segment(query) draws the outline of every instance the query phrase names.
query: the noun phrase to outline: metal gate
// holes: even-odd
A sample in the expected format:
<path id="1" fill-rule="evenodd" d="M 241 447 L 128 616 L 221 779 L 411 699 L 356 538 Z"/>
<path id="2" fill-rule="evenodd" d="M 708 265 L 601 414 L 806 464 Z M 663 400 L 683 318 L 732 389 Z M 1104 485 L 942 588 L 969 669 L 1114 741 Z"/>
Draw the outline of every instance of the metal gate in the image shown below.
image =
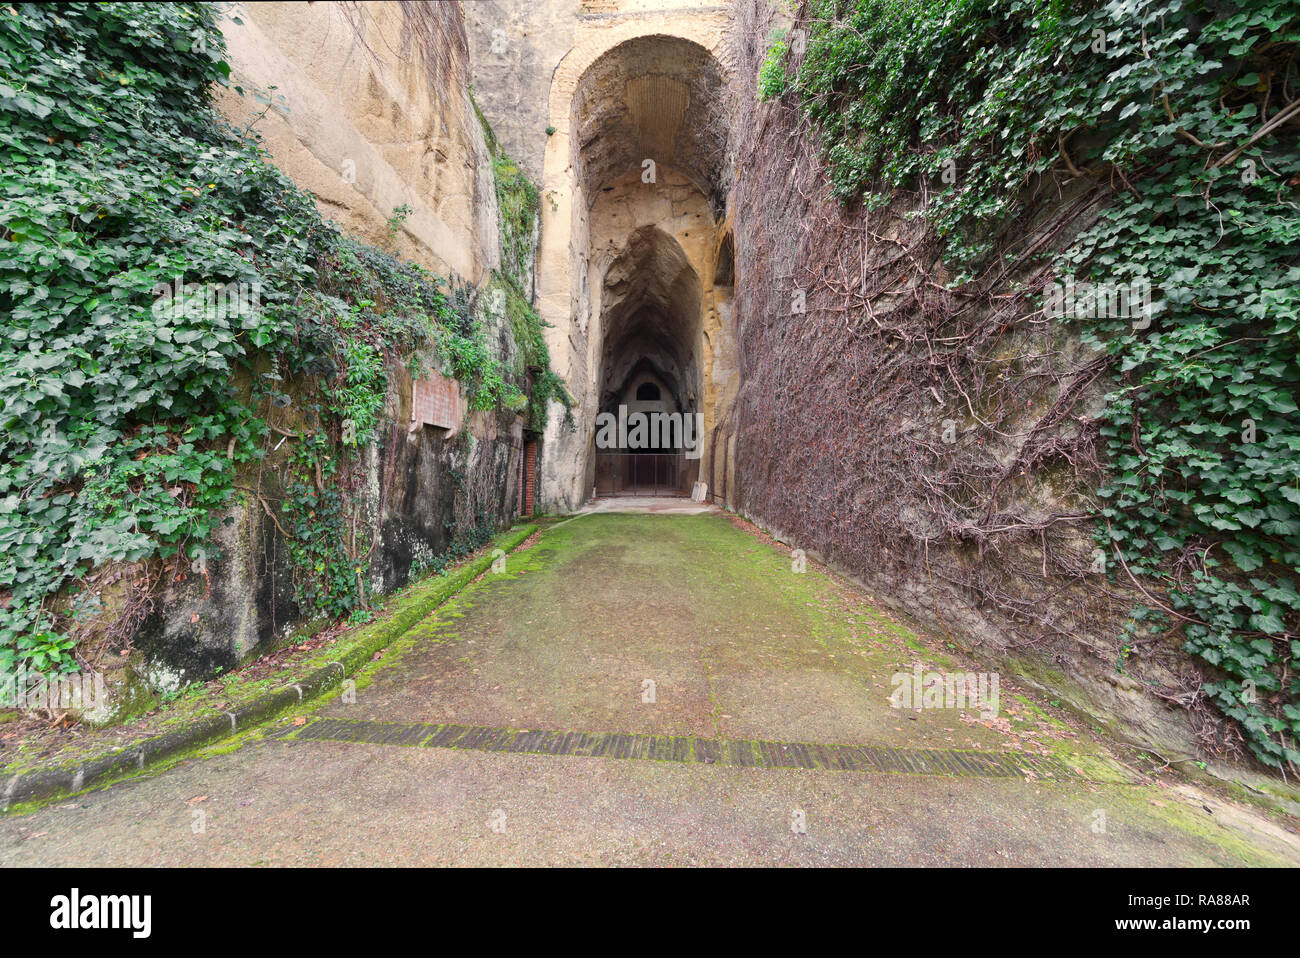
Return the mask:
<path id="1" fill-rule="evenodd" d="M 596 495 L 601 496 L 689 496 L 693 463 L 686 463 L 682 453 L 597 453 L 596 455 Z"/>

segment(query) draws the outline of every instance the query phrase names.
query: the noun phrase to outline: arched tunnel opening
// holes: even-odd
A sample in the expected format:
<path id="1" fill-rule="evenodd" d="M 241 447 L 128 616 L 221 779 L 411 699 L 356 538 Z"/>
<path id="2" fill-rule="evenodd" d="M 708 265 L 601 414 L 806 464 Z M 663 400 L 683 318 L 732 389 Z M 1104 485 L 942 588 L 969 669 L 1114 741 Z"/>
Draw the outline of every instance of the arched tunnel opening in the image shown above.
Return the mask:
<path id="1" fill-rule="evenodd" d="M 730 264 L 723 267 L 724 282 L 716 283 L 722 244 L 718 239 L 727 188 L 723 172 L 727 127 L 720 94 L 723 80 L 718 62 L 704 47 L 683 38 L 653 35 L 624 41 L 595 60 L 579 80 L 572 101 L 572 173 L 579 196 L 572 256 L 583 290 L 590 290 L 591 341 L 588 406 L 594 413 L 587 450 L 586 491 L 598 495 L 691 495 L 707 445 L 705 433 L 713 416 L 708 397 L 712 352 L 709 325 L 716 322 L 715 286 L 730 296 Z M 638 435 L 636 417 L 649 428 Z"/>
<path id="2" fill-rule="evenodd" d="M 657 227 L 646 227 L 632 234 L 626 251 L 607 270 L 603 295 L 605 336 L 601 358 L 600 412 L 617 412 L 618 405 L 652 403 L 643 410 L 658 409 L 667 412 L 697 413 L 699 365 L 694 346 L 698 333 L 701 289 L 698 278 L 677 242 Z M 643 383 L 655 386 L 660 398 L 643 401 L 635 393 Z"/>
<path id="3" fill-rule="evenodd" d="M 635 230 L 605 273 L 602 295 L 604 337 L 600 359 L 599 404 L 596 439 L 596 491 L 609 494 L 678 495 L 688 493 L 698 471 L 686 443 L 697 438 L 700 363 L 696 351 L 701 304 L 701 284 L 678 241 L 654 225 Z M 614 430 L 601 430 L 600 424 L 617 424 Z M 637 424 L 643 424 L 644 434 L 637 435 Z"/>

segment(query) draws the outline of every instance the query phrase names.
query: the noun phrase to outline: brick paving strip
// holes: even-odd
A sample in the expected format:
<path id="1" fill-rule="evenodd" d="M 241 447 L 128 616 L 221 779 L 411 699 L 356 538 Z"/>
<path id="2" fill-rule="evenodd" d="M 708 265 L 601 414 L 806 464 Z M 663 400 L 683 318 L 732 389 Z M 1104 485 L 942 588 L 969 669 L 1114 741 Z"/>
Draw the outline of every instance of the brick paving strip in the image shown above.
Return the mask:
<path id="1" fill-rule="evenodd" d="M 1124 770 L 1106 763 L 1099 768 L 1094 761 L 1088 771 L 1053 758 L 1022 752 L 982 752 L 964 749 L 927 749 L 880 746 L 769 742 L 626 733 L 591 733 L 571 731 L 522 730 L 474 726 L 378 722 L 327 717 L 312 719 L 300 726 L 288 725 L 266 732 L 268 738 L 424 747 L 563 756 L 578 756 L 761 768 L 793 768 L 914 774 L 960 777 L 1019 778 L 1027 780 L 1082 779 L 1111 782 L 1134 781 Z"/>

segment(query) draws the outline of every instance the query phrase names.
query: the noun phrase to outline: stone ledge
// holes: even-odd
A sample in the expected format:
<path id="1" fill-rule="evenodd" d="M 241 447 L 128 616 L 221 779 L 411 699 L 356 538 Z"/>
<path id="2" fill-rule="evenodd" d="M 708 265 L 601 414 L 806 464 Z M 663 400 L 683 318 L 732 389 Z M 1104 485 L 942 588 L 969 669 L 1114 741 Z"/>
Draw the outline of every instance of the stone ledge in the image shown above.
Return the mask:
<path id="1" fill-rule="evenodd" d="M 288 686 L 258 697 L 232 711 L 199 719 L 183 728 L 169 731 L 71 765 L 63 764 L 0 776 L 0 814 L 18 805 L 47 801 L 74 794 L 217 742 L 247 730 L 334 687 L 372 660 L 375 653 L 390 644 L 492 566 L 492 551 L 486 548 L 482 556 L 456 569 L 445 578 L 418 583 L 410 590 L 416 594 L 390 617 L 360 631 L 357 638 L 346 650 L 338 650 L 335 660 Z M 494 540 L 492 546 L 510 553 L 538 530 L 535 524 L 516 526 Z"/>

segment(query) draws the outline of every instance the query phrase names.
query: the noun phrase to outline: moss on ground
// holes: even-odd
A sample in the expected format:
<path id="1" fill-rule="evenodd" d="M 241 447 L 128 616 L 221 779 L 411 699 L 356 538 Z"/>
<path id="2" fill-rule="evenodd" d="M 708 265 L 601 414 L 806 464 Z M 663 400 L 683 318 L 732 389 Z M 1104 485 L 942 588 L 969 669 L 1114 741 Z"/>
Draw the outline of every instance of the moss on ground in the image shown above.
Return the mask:
<path id="1" fill-rule="evenodd" d="M 4 775 L 22 775 L 41 769 L 74 767 L 103 754 L 135 746 L 155 736 L 175 731 L 251 704 L 268 693 L 283 689 L 357 650 L 385 647 L 480 574 L 495 548 L 512 549 L 536 528 L 527 524 L 507 532 L 441 575 L 431 575 L 376 600 L 375 619 L 367 624 L 337 631 L 325 627 L 314 635 L 303 631 L 295 634 L 299 642 L 309 643 L 306 647 L 291 650 L 273 671 L 267 672 L 264 661 L 253 660 L 215 680 L 192 685 L 144 719 L 125 726 L 99 728 L 79 727 L 79 736 L 58 741 L 19 742 L 0 767 Z M 324 632 L 324 642 L 311 642 Z"/>
<path id="2" fill-rule="evenodd" d="M 783 548 L 760 542 L 720 516 L 596 515 L 547 524 L 526 549 L 510 554 L 501 574 L 481 567 L 459 591 L 356 672 L 357 703 L 341 703 L 337 689 L 280 714 L 277 728 L 302 717 L 346 714 L 371 721 L 442 722 L 503 728 L 698 734 L 701 729 L 714 738 L 939 747 L 933 735 L 952 728 L 952 716 L 919 715 L 915 720 L 889 707 L 883 677 L 917 663 L 976 671 L 941 640 L 878 608 L 859 589 L 818 568 L 796 575 Z M 1135 779 L 1040 697 L 1004 682 L 999 722 L 957 727 L 986 751 L 1003 748 L 1036 751 L 1075 767 L 1080 779 L 1017 782 L 1014 803 L 1030 819 L 1067 807 L 1077 817 L 1080 840 L 1140 845 L 1158 836 L 1181 849 L 1213 847 L 1229 863 L 1280 864 L 1278 845 L 1226 817 L 1198 812 L 1198 804 L 1162 782 Z M 699 699 L 677 717 L 629 706 L 611 714 L 593 711 L 594 683 L 611 665 L 640 668 L 641 654 L 703 670 L 699 688 L 666 684 L 664 707 L 689 694 Z M 529 712 L 516 722 L 498 689 L 516 681 L 531 686 L 546 712 Z M 1000 789 L 1002 784 L 930 777 L 914 779 L 914 803 L 928 802 L 938 781 L 943 788 Z M 232 752 L 265 734 L 256 729 L 158 765 Z M 855 796 L 893 787 L 870 773 L 837 773 L 847 777 L 836 789 Z M 733 770 L 813 783 L 818 772 Z M 1107 832 L 1093 835 L 1088 817 L 1095 808 L 1106 813 Z M 745 678 L 760 675 L 770 695 L 750 696 Z M 655 761 L 623 774 L 651 776 L 663 774 Z M 874 716 L 864 725 L 844 721 L 858 712 Z M 828 690 L 839 696 L 826 705 L 815 696 Z M 724 723 L 746 717 L 756 720 L 747 728 Z M 819 726 L 820 712 L 843 711 Z"/>

